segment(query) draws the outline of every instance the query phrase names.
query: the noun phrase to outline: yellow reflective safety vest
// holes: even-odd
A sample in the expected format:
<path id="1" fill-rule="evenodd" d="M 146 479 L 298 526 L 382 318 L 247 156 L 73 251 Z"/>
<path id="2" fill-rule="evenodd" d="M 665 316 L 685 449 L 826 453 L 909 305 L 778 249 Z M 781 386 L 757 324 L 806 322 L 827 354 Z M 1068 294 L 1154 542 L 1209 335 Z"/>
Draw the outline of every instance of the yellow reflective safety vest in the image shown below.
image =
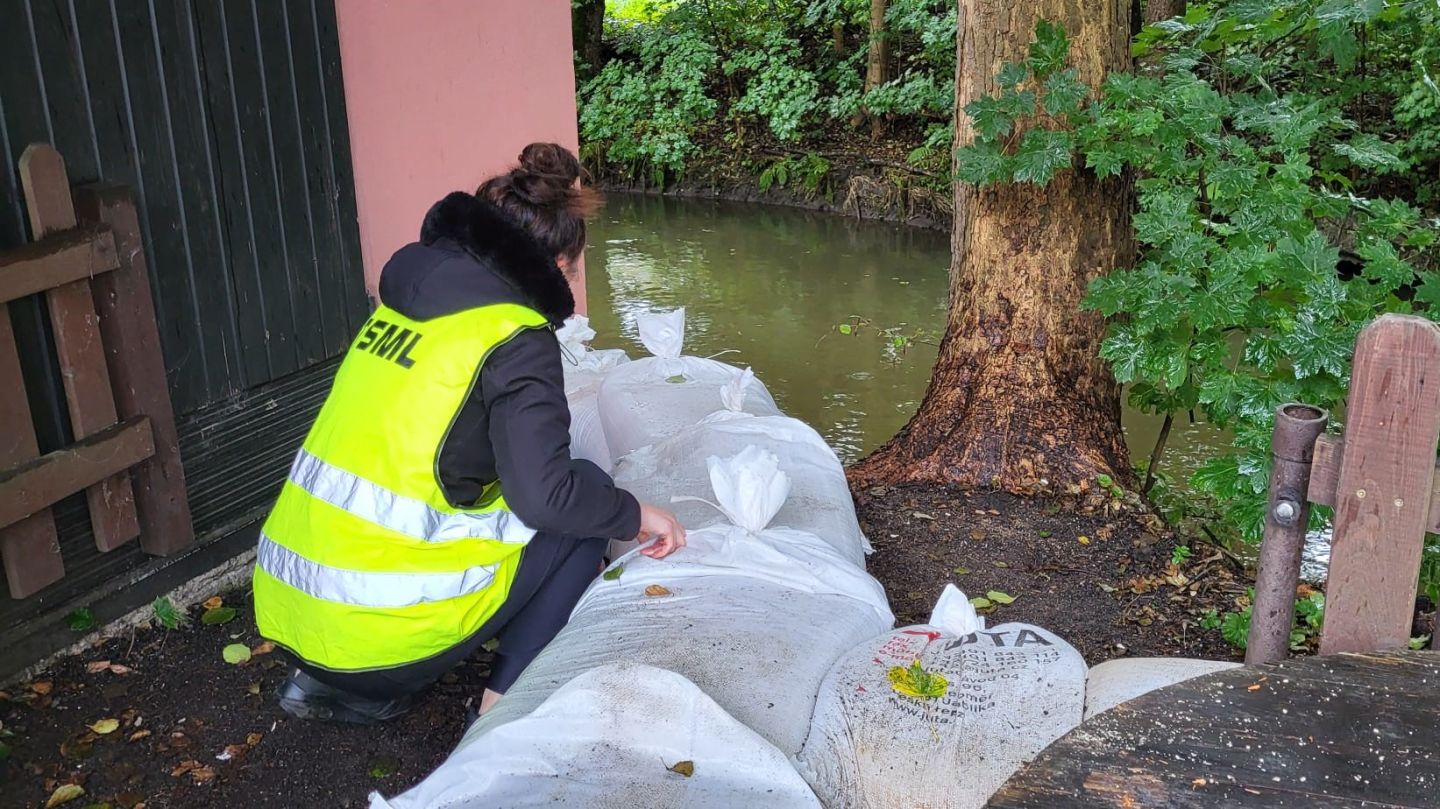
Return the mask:
<path id="1" fill-rule="evenodd" d="M 523 548 L 535 533 L 508 510 L 498 482 L 488 486 L 477 503 L 449 502 L 438 477 L 438 454 L 489 353 L 522 331 L 547 327 L 547 320 L 534 310 L 515 304 L 494 304 L 420 322 L 382 306 L 372 315 L 345 355 L 331 391 L 296 458 L 282 492 L 260 535 L 253 581 L 256 618 L 261 634 L 315 665 L 343 672 L 396 667 L 441 653 L 476 632 L 507 598 Z"/>

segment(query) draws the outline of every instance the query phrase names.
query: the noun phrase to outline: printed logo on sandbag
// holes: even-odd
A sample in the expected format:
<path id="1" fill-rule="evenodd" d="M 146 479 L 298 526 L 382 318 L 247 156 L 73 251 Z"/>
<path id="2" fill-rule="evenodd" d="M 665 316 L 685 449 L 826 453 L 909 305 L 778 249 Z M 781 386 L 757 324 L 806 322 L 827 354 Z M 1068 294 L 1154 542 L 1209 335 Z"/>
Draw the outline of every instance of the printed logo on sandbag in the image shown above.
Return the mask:
<path id="1" fill-rule="evenodd" d="M 423 336 L 419 331 L 402 327 L 373 316 L 366 324 L 354 346 L 355 350 L 363 351 L 393 362 L 403 368 L 408 369 L 413 367 L 415 360 L 409 356 Z"/>
<path id="2" fill-rule="evenodd" d="M 1036 645 L 1049 647 L 1054 645 L 1038 633 L 1029 629 L 1021 629 L 1018 633 L 1009 631 L 1003 632 L 977 632 L 953 640 L 943 647 L 946 652 L 964 646 L 981 643 L 980 637 L 989 638 L 993 647 L 1007 647 L 1005 636 L 1015 634 L 1013 642 L 1007 645 L 1014 648 Z"/>

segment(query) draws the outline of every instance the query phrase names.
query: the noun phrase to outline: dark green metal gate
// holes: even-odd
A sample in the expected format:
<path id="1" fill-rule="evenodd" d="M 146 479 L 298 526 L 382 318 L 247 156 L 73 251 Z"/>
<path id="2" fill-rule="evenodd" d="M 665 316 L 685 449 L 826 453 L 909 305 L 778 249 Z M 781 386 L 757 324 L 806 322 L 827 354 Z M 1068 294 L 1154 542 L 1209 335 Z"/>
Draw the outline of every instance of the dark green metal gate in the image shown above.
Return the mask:
<path id="1" fill-rule="evenodd" d="M 161 336 L 199 542 L 195 552 L 212 561 L 244 547 L 243 535 L 231 541 L 233 549 L 206 548 L 255 520 L 274 495 L 303 432 L 327 390 L 335 359 L 366 314 L 334 0 L 0 0 L 0 249 L 28 240 L 14 166 L 27 143 L 46 140 L 60 149 L 75 183 L 100 180 L 130 185 L 138 202 Z M 68 575 L 60 582 L 24 601 L 0 600 L 0 637 L 20 638 L 37 632 L 37 620 L 171 564 L 144 556 L 134 545 L 104 555 L 94 550 L 82 501 L 56 510 Z M 67 443 L 70 429 L 41 305 L 19 300 L 12 311 L 42 452 Z"/>

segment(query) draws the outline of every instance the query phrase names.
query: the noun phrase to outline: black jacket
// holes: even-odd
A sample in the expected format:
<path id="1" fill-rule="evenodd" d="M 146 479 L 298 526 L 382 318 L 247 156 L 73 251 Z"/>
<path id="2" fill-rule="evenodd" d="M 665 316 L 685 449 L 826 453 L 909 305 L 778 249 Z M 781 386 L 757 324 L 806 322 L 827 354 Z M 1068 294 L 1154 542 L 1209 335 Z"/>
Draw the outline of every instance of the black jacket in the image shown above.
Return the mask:
<path id="1" fill-rule="evenodd" d="M 493 351 L 481 368 L 479 381 L 459 413 L 438 458 L 438 475 L 446 498 L 458 507 L 477 501 L 484 486 L 498 479 L 511 510 L 535 530 L 572 537 L 634 538 L 640 528 L 639 505 L 632 495 L 615 487 L 610 477 L 591 462 L 571 460 L 569 444 L 570 417 L 564 390 L 560 348 L 552 330 L 574 312 L 574 298 L 562 273 L 531 236 L 493 205 L 459 191 L 436 203 L 426 216 L 419 242 L 400 249 L 383 268 L 378 288 L 382 302 L 407 317 L 422 321 L 494 303 L 519 303 L 535 309 L 549 320 L 553 328 L 524 331 Z"/>

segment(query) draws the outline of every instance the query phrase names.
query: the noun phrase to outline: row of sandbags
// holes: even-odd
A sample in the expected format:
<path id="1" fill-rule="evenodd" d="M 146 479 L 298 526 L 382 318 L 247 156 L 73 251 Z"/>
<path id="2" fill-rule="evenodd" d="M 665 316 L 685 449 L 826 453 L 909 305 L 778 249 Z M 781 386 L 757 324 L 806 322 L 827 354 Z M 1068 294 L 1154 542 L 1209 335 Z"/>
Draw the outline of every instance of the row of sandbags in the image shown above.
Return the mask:
<path id="1" fill-rule="evenodd" d="M 620 542 L 609 570 L 583 595 L 568 624 L 492 710 L 469 730 L 447 761 L 420 785 L 387 803 L 377 796 L 373 806 L 416 807 L 565 806 L 819 806 L 815 794 L 792 764 L 809 731 L 817 693 L 836 658 L 894 625 L 882 586 L 864 570 L 865 539 L 859 527 L 840 461 L 812 428 L 782 414 L 769 393 L 751 372 L 711 359 L 683 355 L 683 311 L 639 318 L 640 337 L 653 356 L 634 360 L 584 348 L 585 323 L 559 334 L 566 357 L 574 453 L 613 471 L 617 483 L 648 503 L 672 504 L 689 534 L 687 547 L 663 560 L 651 559 Z"/>
<path id="2" fill-rule="evenodd" d="M 632 361 L 621 352 L 589 350 L 589 325 L 579 320 L 561 331 L 575 455 L 597 462 L 643 501 L 673 506 L 690 533 L 689 547 L 661 561 L 639 555 L 631 542 L 611 545 L 615 560 L 578 603 L 569 623 L 494 709 L 471 727 L 448 760 L 420 785 L 389 802 L 374 795 L 373 807 L 583 806 L 588 807 L 979 807 L 1018 767 L 1089 714 L 1151 687 L 1203 672 L 1194 666 L 1119 660 L 1091 671 L 1087 712 L 1087 671 L 1078 651 L 1039 626 L 1004 624 L 988 629 L 962 592 L 947 587 L 928 624 L 891 630 L 893 620 L 881 586 L 863 570 L 868 544 L 860 529 L 839 460 L 813 428 L 783 414 L 753 373 L 714 360 L 683 356 L 683 310 L 639 319 L 641 341 L 654 356 Z"/>

